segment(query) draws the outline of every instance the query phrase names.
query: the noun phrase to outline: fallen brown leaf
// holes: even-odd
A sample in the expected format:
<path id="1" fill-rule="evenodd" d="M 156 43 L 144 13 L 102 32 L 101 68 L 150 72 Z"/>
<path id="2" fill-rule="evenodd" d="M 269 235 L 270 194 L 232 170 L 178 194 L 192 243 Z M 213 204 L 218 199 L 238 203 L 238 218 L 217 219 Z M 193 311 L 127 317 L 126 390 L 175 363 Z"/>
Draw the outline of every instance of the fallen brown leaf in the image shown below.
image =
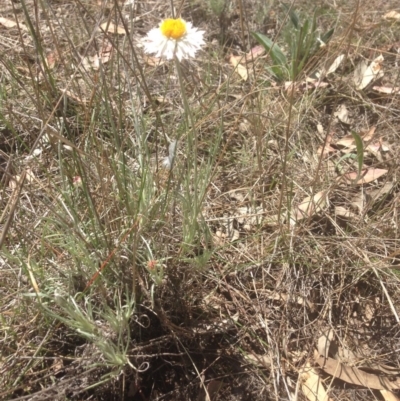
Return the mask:
<path id="1" fill-rule="evenodd" d="M 355 184 L 358 185 L 369 183 L 379 178 L 384 175 L 388 172 L 388 170 L 376 168 L 368 168 L 370 169 L 366 169 L 362 170 L 360 177 Z M 339 179 L 343 178 L 349 183 L 351 183 L 358 178 L 358 172 L 352 172 L 344 175 L 340 177 L 337 178 Z"/>
<path id="2" fill-rule="evenodd" d="M 328 395 L 326 391 L 323 383 L 320 377 L 313 367 L 311 367 L 308 362 L 305 367 L 301 369 L 301 379 L 303 380 L 302 385 L 302 391 L 309 401 L 328 401 L 329 399 Z"/>
<path id="3" fill-rule="evenodd" d="M 339 67 L 345 56 L 346 55 L 340 55 L 337 57 L 336 58 L 328 69 L 326 75 L 328 75 L 336 71 L 338 67 Z"/>
<path id="4" fill-rule="evenodd" d="M 332 135 L 328 134 L 325 141 L 325 146 L 320 146 L 317 151 L 317 153 L 320 157 L 321 155 L 325 156 L 329 155 L 329 153 L 335 152 L 338 150 L 329 145 L 332 143 Z M 323 131 L 322 127 L 318 128 L 317 126 L 318 131 L 321 131 L 322 128 L 322 134 L 323 132 Z"/>
<path id="5" fill-rule="evenodd" d="M 259 45 L 258 45 L 254 47 L 245 55 L 245 61 L 248 62 L 254 61 L 256 59 L 265 53 L 265 49 L 263 46 Z"/>
<path id="6" fill-rule="evenodd" d="M 395 87 L 377 86 L 373 86 L 373 88 L 372 89 L 380 93 L 387 94 L 391 94 L 400 93 L 400 87 Z"/>
<path id="7" fill-rule="evenodd" d="M 2 25 L 5 27 L 10 29 L 18 26 L 19 24 L 20 29 L 25 30 L 23 31 L 28 31 L 28 28 L 22 23 L 17 23 L 16 21 L 5 18 L 0 17 L 0 25 Z"/>
<path id="8" fill-rule="evenodd" d="M 312 216 L 322 210 L 327 206 L 328 200 L 327 196 L 329 191 L 324 190 L 319 192 L 312 197 L 307 197 L 296 207 L 292 222 L 294 223 L 301 220 Z"/>
<path id="9" fill-rule="evenodd" d="M 350 124 L 350 119 L 349 119 L 347 107 L 343 104 L 341 104 L 337 112 L 334 113 L 335 118 L 336 117 L 342 122 L 346 124 Z"/>
<path id="10" fill-rule="evenodd" d="M 318 355 L 315 360 L 321 368 L 326 373 L 345 382 L 365 387 L 370 389 L 383 390 L 396 390 L 400 389 L 400 378 L 393 378 L 393 381 L 388 379 L 387 377 L 365 372 L 362 370 L 355 367 L 345 366 L 340 362 L 332 358 L 327 358 Z M 316 356 L 318 353 L 316 350 Z"/>
<path id="11" fill-rule="evenodd" d="M 334 337 L 334 332 L 332 329 L 328 329 L 319 337 L 317 347 L 319 355 L 326 357 L 328 357 L 330 346 L 332 341 Z"/>
<path id="12" fill-rule="evenodd" d="M 396 11 L 393 10 L 388 12 L 382 17 L 385 19 L 394 19 L 398 21 L 400 21 L 400 13 Z"/>
<path id="13" fill-rule="evenodd" d="M 359 67 L 355 72 L 354 81 L 357 90 L 361 90 L 367 87 L 372 81 L 382 77 L 384 74 L 382 70 L 382 64 L 384 60 L 384 56 L 380 55 L 371 62 L 368 67 L 363 61 L 359 66 Z"/>
<path id="14" fill-rule="evenodd" d="M 342 217 L 349 218 L 359 219 L 359 216 L 344 207 L 340 206 L 335 206 L 335 214 Z"/>
<path id="15" fill-rule="evenodd" d="M 229 60 L 231 65 L 235 68 L 235 70 L 245 82 L 248 78 L 248 71 L 246 67 L 241 64 L 240 63 L 240 59 L 241 61 L 242 57 L 238 57 L 233 55 L 231 55 Z"/>
<path id="16" fill-rule="evenodd" d="M 400 401 L 400 399 L 393 393 L 387 390 L 381 390 L 380 392 L 383 397 L 385 401 Z"/>

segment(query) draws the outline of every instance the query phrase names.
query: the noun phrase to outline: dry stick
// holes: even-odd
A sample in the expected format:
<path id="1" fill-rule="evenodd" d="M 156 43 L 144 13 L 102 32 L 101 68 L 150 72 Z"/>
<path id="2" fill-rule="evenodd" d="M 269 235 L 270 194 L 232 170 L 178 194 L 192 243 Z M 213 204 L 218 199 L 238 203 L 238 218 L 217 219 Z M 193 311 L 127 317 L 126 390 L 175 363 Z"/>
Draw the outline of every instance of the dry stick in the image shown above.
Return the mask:
<path id="1" fill-rule="evenodd" d="M 245 37 L 244 24 L 244 20 L 243 15 L 244 13 L 242 0 L 238 0 L 239 8 L 240 20 L 240 24 L 242 36 L 243 46 L 245 45 Z M 246 62 L 246 66 L 247 68 L 247 64 Z"/>

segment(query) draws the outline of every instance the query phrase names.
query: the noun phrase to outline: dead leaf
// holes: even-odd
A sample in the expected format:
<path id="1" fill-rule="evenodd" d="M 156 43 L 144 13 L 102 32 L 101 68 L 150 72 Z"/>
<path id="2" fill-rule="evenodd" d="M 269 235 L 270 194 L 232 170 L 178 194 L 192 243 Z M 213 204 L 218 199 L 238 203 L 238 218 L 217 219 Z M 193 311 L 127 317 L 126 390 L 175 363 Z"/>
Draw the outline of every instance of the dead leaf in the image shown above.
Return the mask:
<path id="1" fill-rule="evenodd" d="M 326 73 L 326 75 L 328 75 L 336 71 L 338 67 L 339 67 L 345 56 L 346 55 L 339 55 L 339 56 L 335 58 L 335 59 L 329 68 Z"/>
<path id="2" fill-rule="evenodd" d="M 370 141 L 374 136 L 376 130 L 376 126 L 373 126 L 368 132 L 364 133 L 360 133 L 361 138 L 365 141 Z"/>
<path id="3" fill-rule="evenodd" d="M 386 13 L 383 17 L 383 18 L 387 20 L 389 19 L 393 19 L 399 21 L 400 21 L 400 13 L 396 11 L 393 10 Z"/>
<path id="4" fill-rule="evenodd" d="M 383 56 L 380 55 L 371 62 L 368 67 L 365 62 L 361 62 L 358 69 L 355 70 L 354 82 L 357 90 L 361 90 L 367 87 L 372 81 L 382 77 L 384 74 L 382 70 L 382 66 L 381 65 L 384 60 Z"/>
<path id="5" fill-rule="evenodd" d="M 251 62 L 253 61 L 265 53 L 265 49 L 263 46 L 259 45 L 258 45 L 254 47 L 245 55 L 245 61 L 247 62 Z"/>
<path id="6" fill-rule="evenodd" d="M 311 367 L 308 362 L 305 367 L 301 370 L 302 390 L 307 399 L 311 401 L 328 401 L 329 399 L 328 395 L 326 391 L 323 383 L 320 377 L 313 367 Z"/>
<path id="7" fill-rule="evenodd" d="M 317 355 L 317 350 L 314 355 L 318 356 L 315 359 L 318 364 L 324 372 L 347 383 L 353 384 L 376 390 L 396 390 L 400 389 L 400 378 L 396 377 L 393 377 L 394 380 L 390 380 L 386 377 L 369 373 L 355 367 L 346 366 L 332 358 L 327 358 Z"/>
<path id="8" fill-rule="evenodd" d="M 242 80 L 247 81 L 248 77 L 248 71 L 246 67 L 241 64 L 240 63 L 241 57 L 237 57 L 233 55 L 231 55 L 229 60 L 231 64 L 235 69 L 235 71 L 239 74 L 242 79 Z"/>
<path id="9" fill-rule="evenodd" d="M 377 86 L 373 86 L 373 88 L 372 89 L 380 93 L 387 94 L 391 94 L 400 93 L 400 87 L 395 87 Z"/>
<path id="10" fill-rule="evenodd" d="M 384 175 L 388 172 L 388 170 L 376 168 L 368 168 L 370 169 L 365 169 L 361 171 L 361 176 L 355 184 L 358 185 L 369 183 L 379 178 Z M 340 177 L 337 178 L 339 179 L 343 178 L 349 183 L 351 183 L 358 178 L 358 172 L 352 172 L 344 175 Z"/>
<path id="11" fill-rule="evenodd" d="M 342 122 L 346 124 L 350 124 L 350 120 L 348 115 L 348 111 L 345 105 L 343 104 L 341 104 L 337 112 L 334 113 L 335 118 L 336 117 Z"/>
<path id="12" fill-rule="evenodd" d="M 359 219 L 359 216 L 344 207 L 340 206 L 335 206 L 335 214 L 342 217 L 349 218 Z"/>
<path id="13" fill-rule="evenodd" d="M 306 77 L 305 82 L 301 82 L 301 84 L 304 84 L 305 88 L 303 89 L 307 89 L 311 86 L 308 85 L 312 85 L 314 88 L 318 89 L 319 88 L 325 88 L 329 86 L 329 84 L 321 79 L 319 78 L 315 79 L 317 78 Z"/>
<path id="14" fill-rule="evenodd" d="M 356 143 L 353 135 L 346 135 L 346 136 L 337 141 L 336 145 L 342 146 L 346 149 L 341 149 L 342 153 L 349 153 L 356 149 Z M 377 140 L 379 141 L 371 142 L 365 146 L 364 150 L 374 155 L 379 161 L 383 160 L 380 152 L 382 149 L 382 139 Z M 372 140 L 376 129 L 376 127 L 372 127 L 368 132 L 358 134 L 362 138 L 364 142 L 368 142 Z"/>
<path id="15" fill-rule="evenodd" d="M 294 223 L 303 219 L 310 217 L 324 209 L 328 203 L 328 197 L 327 199 L 328 191 L 326 190 L 319 192 L 312 197 L 307 197 L 296 207 L 294 215 L 291 219 Z"/>
<path id="16" fill-rule="evenodd" d="M 353 150 L 351 149 L 356 149 L 355 139 L 354 139 L 353 135 L 345 135 L 347 136 L 343 137 L 336 142 L 337 145 L 342 146 L 348 149 Z"/>
<path id="17" fill-rule="evenodd" d="M 320 356 L 328 357 L 330 346 L 332 341 L 334 337 L 334 332 L 332 329 L 328 329 L 319 337 L 317 347 Z"/>
<path id="18" fill-rule="evenodd" d="M 2 25 L 5 27 L 10 29 L 18 26 L 18 24 L 21 30 L 28 31 L 28 28 L 22 23 L 17 23 L 16 21 L 5 18 L 0 17 L 0 25 Z"/>
<path id="19" fill-rule="evenodd" d="M 374 190 L 371 191 L 367 194 L 373 199 L 371 200 L 375 201 L 380 198 L 380 197 L 385 195 L 391 191 L 394 185 L 392 182 L 386 182 L 381 188 Z"/>
<path id="20" fill-rule="evenodd" d="M 320 146 L 317 151 L 317 153 L 320 157 L 321 155 L 325 156 L 328 156 L 329 154 L 330 153 L 338 151 L 329 144 L 332 142 L 332 136 L 330 135 L 328 135 L 325 142 L 325 146 Z"/>
<path id="21" fill-rule="evenodd" d="M 126 35 L 127 33 L 124 27 L 120 25 L 115 25 L 114 23 L 110 22 L 111 23 L 106 22 L 102 24 L 101 23 L 100 28 L 103 30 L 108 33 L 122 35 Z"/>
<path id="22" fill-rule="evenodd" d="M 380 392 L 383 397 L 385 401 L 400 401 L 400 399 L 393 393 L 387 390 L 381 390 Z"/>
<path id="23" fill-rule="evenodd" d="M 346 365 L 355 366 L 359 360 L 360 358 L 357 357 L 356 354 L 346 347 L 343 347 L 339 346 L 337 350 L 337 352 L 334 356 L 334 359 L 346 364 Z"/>

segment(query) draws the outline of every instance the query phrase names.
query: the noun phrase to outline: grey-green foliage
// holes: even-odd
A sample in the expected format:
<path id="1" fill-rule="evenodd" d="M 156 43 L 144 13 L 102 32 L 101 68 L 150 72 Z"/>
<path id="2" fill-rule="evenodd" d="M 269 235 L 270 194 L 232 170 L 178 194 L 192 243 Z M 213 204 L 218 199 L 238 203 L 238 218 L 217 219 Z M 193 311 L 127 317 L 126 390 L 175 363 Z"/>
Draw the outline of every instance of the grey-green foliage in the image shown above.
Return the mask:
<path id="1" fill-rule="evenodd" d="M 209 6 L 212 11 L 215 15 L 219 16 L 225 11 L 227 6 L 228 0 L 208 0 Z"/>
<path id="2" fill-rule="evenodd" d="M 275 78 L 280 81 L 289 80 L 294 81 L 310 59 L 320 47 L 327 44 L 335 29 L 331 29 L 325 33 L 320 35 L 317 27 L 318 9 L 314 13 L 312 19 L 308 18 L 301 22 L 299 16 L 291 7 L 288 11 L 289 20 L 287 25 L 283 31 L 283 38 L 288 49 L 287 54 L 276 43 L 266 36 L 260 33 L 252 33 L 256 39 L 267 51 L 270 55 L 273 65 L 267 68 Z"/>

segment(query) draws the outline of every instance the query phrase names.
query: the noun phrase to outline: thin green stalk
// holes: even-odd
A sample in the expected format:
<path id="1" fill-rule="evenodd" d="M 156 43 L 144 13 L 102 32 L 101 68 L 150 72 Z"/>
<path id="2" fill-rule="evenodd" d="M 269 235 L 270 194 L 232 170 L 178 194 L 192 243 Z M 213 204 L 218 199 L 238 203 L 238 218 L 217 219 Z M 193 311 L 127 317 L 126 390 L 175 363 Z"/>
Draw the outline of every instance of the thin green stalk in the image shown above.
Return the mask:
<path id="1" fill-rule="evenodd" d="M 188 132 L 188 145 L 189 149 L 188 156 L 189 163 L 192 162 L 193 164 L 194 178 L 194 183 L 197 190 L 198 177 L 197 162 L 197 154 L 198 142 L 195 125 L 195 120 L 189 104 L 184 85 L 183 76 L 181 69 L 180 63 L 176 56 L 174 58 L 181 92 L 187 126 L 192 128 Z M 193 213 L 194 219 L 197 219 L 199 208 L 198 202 L 197 195 L 195 195 L 193 205 Z"/>

